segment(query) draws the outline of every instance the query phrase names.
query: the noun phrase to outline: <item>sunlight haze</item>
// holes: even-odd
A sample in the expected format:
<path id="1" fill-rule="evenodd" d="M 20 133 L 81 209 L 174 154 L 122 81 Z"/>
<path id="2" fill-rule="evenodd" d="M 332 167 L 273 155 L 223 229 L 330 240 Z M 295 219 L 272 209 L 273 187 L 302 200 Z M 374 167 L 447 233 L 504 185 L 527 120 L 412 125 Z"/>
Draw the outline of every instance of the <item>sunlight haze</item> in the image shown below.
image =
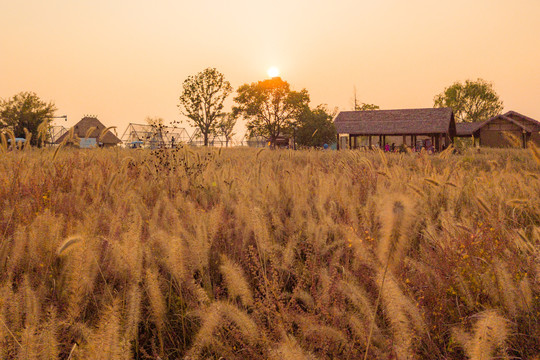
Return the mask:
<path id="1" fill-rule="evenodd" d="M 184 79 L 208 67 L 217 67 L 236 90 L 240 85 L 266 79 L 271 66 L 279 68 L 281 77 L 295 90 L 305 88 L 309 91 L 312 108 L 321 103 L 344 110 L 351 110 L 354 86 L 359 101 L 377 104 L 383 109 L 432 107 L 434 96 L 456 81 L 481 78 L 492 82 L 507 111 L 514 110 L 540 120 L 540 21 L 540 0 L 492 0 L 440 2 L 423 0 L 401 1 L 283 1 L 175 1 L 169 0 L 147 1 L 61 0 L 39 1 L 22 0 L 3 3 L 0 18 L 3 30 L 0 34 L 0 98 L 8 98 L 21 91 L 34 91 L 41 99 L 54 101 L 58 109 L 57 115 L 68 115 L 68 123 L 58 123 L 70 127 L 86 114 L 96 114 L 105 125 L 118 127 L 120 136 L 129 122 L 142 123 L 147 116 L 160 116 L 167 122 L 182 120 L 177 105 Z M 228 110 L 232 104 L 233 93 L 227 102 Z"/>

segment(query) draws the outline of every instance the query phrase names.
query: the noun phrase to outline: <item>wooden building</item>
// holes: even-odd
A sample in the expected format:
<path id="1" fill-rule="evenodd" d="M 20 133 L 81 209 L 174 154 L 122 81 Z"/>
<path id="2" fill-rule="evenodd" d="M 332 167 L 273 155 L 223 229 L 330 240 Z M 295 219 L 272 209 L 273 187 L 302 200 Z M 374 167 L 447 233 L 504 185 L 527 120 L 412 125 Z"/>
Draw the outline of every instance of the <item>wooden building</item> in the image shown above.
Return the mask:
<path id="1" fill-rule="evenodd" d="M 89 117 L 87 116 L 83 118 L 68 131 L 58 138 L 55 142 L 57 144 L 61 144 L 66 137 L 70 137 L 73 129 L 73 139 L 68 142 L 72 145 L 76 145 L 82 148 L 89 148 L 99 146 L 109 147 L 114 146 L 122 142 L 121 140 L 110 131 L 108 131 L 104 134 L 101 133 L 106 129 L 106 126 L 99 121 L 96 117 Z"/>
<path id="2" fill-rule="evenodd" d="M 411 147 L 416 147 L 418 142 L 422 140 L 432 144 L 434 150 L 440 151 L 451 143 L 456 133 L 454 116 L 451 108 L 426 108 L 422 109 L 382 110 L 360 111 L 344 111 L 339 113 L 334 120 L 337 133 L 338 149 L 342 148 L 354 149 L 363 145 L 371 147 L 376 144 L 381 148 L 388 144 L 400 145 L 405 144 Z"/>
<path id="3" fill-rule="evenodd" d="M 460 123 L 456 124 L 457 136 L 464 137 L 473 137 L 480 146 L 501 148 L 504 147 L 515 147 L 517 146 L 525 148 L 528 142 L 532 141 L 535 145 L 540 146 L 540 122 L 538 121 L 513 111 L 493 117 L 483 122 L 477 123 Z"/>

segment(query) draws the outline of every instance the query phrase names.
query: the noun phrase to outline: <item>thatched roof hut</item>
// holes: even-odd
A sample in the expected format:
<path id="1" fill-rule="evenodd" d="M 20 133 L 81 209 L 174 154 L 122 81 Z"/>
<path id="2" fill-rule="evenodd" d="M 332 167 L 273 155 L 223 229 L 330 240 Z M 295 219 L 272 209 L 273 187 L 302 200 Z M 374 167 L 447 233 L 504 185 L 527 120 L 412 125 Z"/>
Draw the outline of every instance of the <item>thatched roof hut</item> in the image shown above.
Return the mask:
<path id="1" fill-rule="evenodd" d="M 368 136 L 371 144 L 371 136 L 379 136 L 379 142 L 381 146 L 384 145 L 386 136 L 403 136 L 403 141 L 405 144 L 405 136 L 411 136 L 411 144 L 416 143 L 416 136 L 426 136 L 431 138 L 437 150 L 450 143 L 455 135 L 456 131 L 453 112 L 451 108 L 425 108 L 421 109 L 380 110 L 364 111 L 344 111 L 339 113 L 334 120 L 334 122 L 338 135 L 338 146 L 340 135 L 348 136 L 350 145 L 353 142 L 350 140 L 360 136 Z"/>
<path id="2" fill-rule="evenodd" d="M 103 136 L 102 133 L 107 127 L 96 118 L 86 116 L 73 126 L 73 138 L 86 139 L 91 140 L 85 142 L 85 146 L 81 143 L 80 147 L 89 147 L 88 144 L 108 146 L 114 146 L 122 142 L 121 140 L 109 130 Z M 55 141 L 56 144 L 60 144 L 65 138 L 70 136 L 71 130 L 66 132 Z"/>

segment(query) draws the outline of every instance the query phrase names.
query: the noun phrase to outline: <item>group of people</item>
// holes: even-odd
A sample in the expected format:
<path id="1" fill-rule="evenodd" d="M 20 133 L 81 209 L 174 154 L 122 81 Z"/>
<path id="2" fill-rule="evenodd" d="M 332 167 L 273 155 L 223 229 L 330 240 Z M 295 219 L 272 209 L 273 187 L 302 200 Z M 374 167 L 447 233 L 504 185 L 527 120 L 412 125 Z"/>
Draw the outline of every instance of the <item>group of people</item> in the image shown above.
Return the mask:
<path id="1" fill-rule="evenodd" d="M 370 146 L 362 146 L 366 150 L 374 150 L 380 148 L 385 152 L 399 153 L 412 152 L 420 152 L 425 151 L 429 153 L 435 153 L 435 147 L 431 142 L 427 141 L 426 142 L 418 143 L 414 147 L 410 147 L 405 144 L 396 145 L 395 143 L 389 144 L 385 144 L 382 148 L 380 147 L 378 143 L 374 145 Z"/>

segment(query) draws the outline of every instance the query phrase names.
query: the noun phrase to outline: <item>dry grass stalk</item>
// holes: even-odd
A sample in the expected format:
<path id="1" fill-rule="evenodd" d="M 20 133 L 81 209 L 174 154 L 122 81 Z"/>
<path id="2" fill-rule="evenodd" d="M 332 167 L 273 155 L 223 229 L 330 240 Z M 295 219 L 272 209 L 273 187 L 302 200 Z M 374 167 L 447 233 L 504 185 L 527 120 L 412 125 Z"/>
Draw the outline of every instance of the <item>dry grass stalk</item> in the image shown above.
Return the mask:
<path id="1" fill-rule="evenodd" d="M 53 360 L 58 359 L 60 351 L 58 339 L 59 335 L 58 324 L 58 319 L 56 315 L 56 310 L 52 306 L 48 311 L 48 318 L 46 322 L 41 329 L 39 336 L 39 340 L 40 348 L 39 352 L 40 356 L 40 360 Z"/>
<path id="2" fill-rule="evenodd" d="M 223 275 L 225 285 L 229 294 L 230 299 L 234 301 L 238 297 L 244 306 L 249 306 L 253 304 L 253 297 L 251 292 L 249 283 L 248 283 L 241 267 L 226 256 L 222 254 L 221 258 L 222 264 L 219 268 Z"/>
<path id="3" fill-rule="evenodd" d="M 540 165 L 540 150 L 531 140 L 528 144 L 528 147 L 532 155 L 532 156 L 538 165 Z"/>
<path id="4" fill-rule="evenodd" d="M 145 278 L 147 286 L 147 293 L 150 304 L 152 318 L 160 334 L 160 338 L 164 327 L 165 322 L 166 310 L 166 305 L 164 297 L 160 287 L 159 279 L 157 270 L 151 269 L 146 269 L 146 274 Z"/>
<path id="5" fill-rule="evenodd" d="M 246 343 L 253 345 L 258 341 L 259 333 L 257 326 L 251 318 L 244 312 L 235 306 L 225 302 L 215 302 L 204 312 L 202 325 L 195 337 L 193 345 L 188 355 L 197 358 L 202 350 L 213 345 L 217 341 L 225 341 L 228 339 L 215 339 L 219 331 L 227 327 L 228 331 L 237 331 Z M 229 325 L 234 327 L 233 329 Z"/>
<path id="6" fill-rule="evenodd" d="M 127 351 L 127 345 L 121 337 L 121 321 L 117 302 L 104 310 L 96 330 L 93 333 L 86 344 L 83 345 L 79 351 L 83 354 L 82 358 L 91 358 L 97 360 L 124 360 L 130 358 Z"/>
<path id="7" fill-rule="evenodd" d="M 82 240 L 82 236 L 76 235 L 74 236 L 68 237 L 58 248 L 56 252 L 58 256 L 60 256 L 72 246 Z"/>
<path id="8" fill-rule="evenodd" d="M 387 262 L 390 269 L 395 270 L 403 260 L 409 245 L 410 240 L 410 236 L 408 231 L 412 223 L 413 206 L 409 198 L 401 195 L 389 195 L 387 198 L 382 200 L 382 205 L 379 216 L 382 224 L 381 233 L 381 237 L 377 251 L 377 253 L 380 263 L 386 266 Z"/>
<path id="9" fill-rule="evenodd" d="M 453 328 L 453 337 L 460 343 L 471 360 L 488 360 L 500 358 L 508 358 L 506 351 L 506 344 L 510 331 L 507 320 L 500 316 L 496 310 L 489 310 L 482 313 L 478 314 L 478 319 L 474 325 L 472 335 L 459 328 Z"/>
<path id="10" fill-rule="evenodd" d="M 384 282 L 384 288 L 381 288 L 381 297 L 386 319 L 390 322 L 393 333 L 395 351 L 398 359 L 408 359 L 414 357 L 414 346 L 426 332 L 426 328 L 424 320 L 422 316 L 416 307 L 407 296 L 406 297 L 391 274 L 387 274 L 386 282 Z M 376 277 L 378 284 L 383 284 L 383 278 L 384 274 L 381 270 Z"/>
<path id="11" fill-rule="evenodd" d="M 271 353 L 272 359 L 278 360 L 282 359 L 287 360 L 314 360 L 315 358 L 312 354 L 306 353 L 292 336 L 286 336 L 284 340 L 278 344 L 278 347 Z"/>

